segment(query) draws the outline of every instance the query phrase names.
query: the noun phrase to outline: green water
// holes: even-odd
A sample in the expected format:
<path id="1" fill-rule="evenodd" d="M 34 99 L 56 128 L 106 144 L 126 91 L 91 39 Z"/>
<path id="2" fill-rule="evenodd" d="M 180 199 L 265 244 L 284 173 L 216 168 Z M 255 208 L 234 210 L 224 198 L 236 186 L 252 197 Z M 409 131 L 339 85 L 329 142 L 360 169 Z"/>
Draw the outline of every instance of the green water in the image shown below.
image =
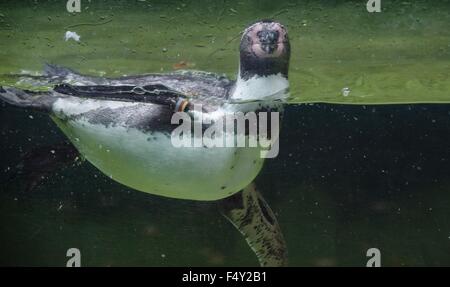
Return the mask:
<path id="1" fill-rule="evenodd" d="M 292 102 L 315 102 L 320 101 L 354 103 L 434 102 L 449 101 L 450 75 L 450 1 L 384 1 L 381 13 L 367 13 L 365 1 L 280 1 L 264 0 L 242 1 L 89 1 L 82 1 L 82 13 L 69 14 L 65 8 L 65 1 L 1 1 L 0 10 L 0 74 L 17 73 L 21 71 L 40 71 L 45 61 L 71 67 L 82 72 L 95 75 L 116 76 L 173 70 L 174 66 L 224 73 L 234 78 L 237 71 L 239 34 L 249 23 L 262 18 L 275 18 L 287 26 L 292 44 L 292 56 L 290 74 L 292 89 Z M 81 37 L 81 43 L 62 40 L 67 30 L 78 32 Z M 0 75 L 0 85 L 15 85 L 17 80 Z M 349 87 L 352 92 L 345 98 L 340 91 L 345 87 Z"/>
<path id="2" fill-rule="evenodd" d="M 237 72 L 239 34 L 249 23 L 262 18 L 275 18 L 287 26 L 292 46 L 290 77 L 292 103 L 319 102 L 335 102 L 352 104 L 383 103 L 450 102 L 450 1 L 382 1 L 382 13 L 367 13 L 364 1 L 94 1 L 82 0 L 82 13 L 69 14 L 65 9 L 65 1 L 0 1 L 0 85 L 25 86 L 14 73 L 39 73 L 46 62 L 67 66 L 87 74 L 115 77 L 143 73 L 169 71 L 180 67 L 224 73 L 233 78 Z M 383 265 L 394 266 L 450 265 L 450 196 L 449 107 L 435 105 L 425 112 L 420 109 L 382 107 L 371 114 L 369 107 L 343 108 L 342 118 L 336 118 L 333 108 L 322 111 L 306 105 L 289 111 L 292 125 L 285 128 L 279 158 L 268 162 L 259 179 L 263 193 L 278 216 L 289 247 L 291 266 L 365 266 L 365 251 L 372 246 L 382 250 Z M 162 198 L 130 190 L 112 181 L 88 164 L 72 167 L 57 173 L 31 193 L 24 192 L 26 183 L 19 179 L 9 180 L 10 171 L 23 153 L 35 147 L 59 142 L 64 138 L 46 116 L 2 107 L 0 111 L 1 152 L 0 233 L 0 265 L 65 266 L 67 248 L 76 247 L 82 251 L 82 264 L 86 266 L 255 266 L 258 262 L 241 236 L 210 204 Z M 80 43 L 63 40 L 66 30 L 77 32 L 82 37 Z M 345 98 L 340 91 L 346 86 L 351 89 Z M 360 139 L 361 131 L 368 133 Z"/>

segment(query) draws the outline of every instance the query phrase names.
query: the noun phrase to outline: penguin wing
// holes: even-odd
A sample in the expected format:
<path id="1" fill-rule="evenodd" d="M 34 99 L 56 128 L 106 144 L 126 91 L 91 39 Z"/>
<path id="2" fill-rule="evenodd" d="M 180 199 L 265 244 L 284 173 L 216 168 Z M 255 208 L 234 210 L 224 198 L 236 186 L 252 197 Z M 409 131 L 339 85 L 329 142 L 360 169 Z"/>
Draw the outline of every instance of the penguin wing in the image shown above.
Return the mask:
<path id="1" fill-rule="evenodd" d="M 226 100 L 234 83 L 226 77 L 212 73 L 196 71 L 181 71 L 163 74 L 151 74 L 121 77 L 116 79 L 88 76 L 82 75 L 70 69 L 47 64 L 43 76 L 35 77 L 31 75 L 20 75 L 21 78 L 31 78 L 43 85 L 54 84 L 54 90 L 46 92 L 36 92 L 8 87 L 0 87 L 0 99 L 18 107 L 38 109 L 48 111 L 56 100 L 67 95 L 83 98 L 93 98 L 107 100 L 142 102 L 148 102 L 168 107 L 172 110 L 177 111 L 177 104 L 184 108 L 186 104 L 185 99 L 202 104 L 208 110 L 213 110 Z"/>
<path id="2" fill-rule="evenodd" d="M 106 78 L 82 75 L 70 69 L 53 65 L 46 64 L 44 71 L 45 75 L 51 82 L 58 84 L 66 83 L 75 86 L 131 86 L 140 87 L 149 86 L 162 87 L 166 90 L 182 94 L 190 98 L 195 98 L 204 99 L 213 98 L 226 99 L 235 82 L 225 76 L 207 72 L 197 71 L 182 71 L 160 74 L 150 74 L 131 76 L 126 76 L 118 78 Z"/>
<path id="3" fill-rule="evenodd" d="M 166 106 L 169 106 L 172 110 L 177 111 L 178 106 L 186 106 L 189 100 L 188 100 L 186 95 L 170 89 L 163 85 L 157 85 L 135 86 L 131 85 L 121 86 L 106 86 L 102 85 L 88 86 L 76 86 L 68 84 L 61 84 L 54 87 L 54 92 L 64 95 L 68 95 L 80 98 L 88 98 L 100 100 L 105 100 L 127 102 L 127 101 L 134 102 L 140 102 L 149 103 Z"/>

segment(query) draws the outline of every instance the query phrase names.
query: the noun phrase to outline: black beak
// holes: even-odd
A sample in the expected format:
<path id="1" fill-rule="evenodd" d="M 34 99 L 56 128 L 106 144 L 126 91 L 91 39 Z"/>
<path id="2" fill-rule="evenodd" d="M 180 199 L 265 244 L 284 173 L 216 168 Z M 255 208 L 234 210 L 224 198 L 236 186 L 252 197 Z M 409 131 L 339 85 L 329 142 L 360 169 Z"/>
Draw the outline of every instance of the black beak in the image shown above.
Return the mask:
<path id="1" fill-rule="evenodd" d="M 257 35 L 261 44 L 261 47 L 266 53 L 271 54 L 278 48 L 278 43 L 279 33 L 278 31 L 268 30 L 262 30 L 257 33 Z"/>

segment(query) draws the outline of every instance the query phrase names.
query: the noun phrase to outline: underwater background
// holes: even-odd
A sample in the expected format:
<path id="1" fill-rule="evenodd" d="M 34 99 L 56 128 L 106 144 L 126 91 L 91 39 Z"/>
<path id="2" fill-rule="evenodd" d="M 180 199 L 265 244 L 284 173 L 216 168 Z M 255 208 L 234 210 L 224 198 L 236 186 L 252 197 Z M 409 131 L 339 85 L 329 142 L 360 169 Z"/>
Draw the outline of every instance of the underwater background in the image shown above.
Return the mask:
<path id="1" fill-rule="evenodd" d="M 67 13 L 65 1 L 23 1 L 1 0 L 0 8 L 0 84 L 38 90 L 51 89 L 21 80 L 21 74 L 40 74 L 45 63 L 63 65 L 83 73 L 108 77 L 185 69 L 192 69 L 223 73 L 232 78 L 237 74 L 240 32 L 257 19 L 272 18 L 288 27 L 292 50 L 290 70 L 291 98 L 286 110 L 281 134 L 280 155 L 275 159 L 267 161 L 257 181 L 264 196 L 277 215 L 288 246 L 290 266 L 366 266 L 366 250 L 373 247 L 381 249 L 382 266 L 450 266 L 450 1 L 405 1 L 381 0 L 382 13 L 367 13 L 365 1 L 275 1 L 271 0 L 229 1 L 166 1 L 144 0 L 131 1 L 81 0 L 81 13 Z M 81 250 L 82 266 L 257 266 L 257 260 L 241 235 L 218 212 L 213 203 L 169 199 L 134 191 L 111 180 L 88 163 L 71 166 L 48 177 L 39 186 L 30 188 L 31 178 L 17 173 L 19 161 L 32 149 L 60 142 L 65 138 L 46 115 L 15 109 L 2 103 L 0 107 L 0 265 L 41 266 L 65 266 L 67 248 L 75 247 Z M 64 40 L 65 31 L 73 31 L 81 36 L 80 41 Z"/>

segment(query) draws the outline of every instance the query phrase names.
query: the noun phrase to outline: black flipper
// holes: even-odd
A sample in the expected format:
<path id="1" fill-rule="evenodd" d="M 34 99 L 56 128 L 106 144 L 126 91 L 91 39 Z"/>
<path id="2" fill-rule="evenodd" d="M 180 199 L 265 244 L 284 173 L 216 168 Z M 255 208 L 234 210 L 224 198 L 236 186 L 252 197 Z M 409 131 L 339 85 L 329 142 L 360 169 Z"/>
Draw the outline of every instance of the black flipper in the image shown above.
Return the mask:
<path id="1" fill-rule="evenodd" d="M 175 112 L 187 111 L 191 110 L 196 103 L 201 104 L 202 110 L 205 113 L 217 110 L 218 106 L 216 105 L 210 105 L 210 103 L 203 101 L 199 101 L 196 99 L 191 99 L 187 96 L 177 91 L 173 90 L 162 84 L 154 84 L 142 86 L 135 86 L 131 85 L 117 86 L 98 85 L 90 86 L 79 86 L 67 84 L 62 84 L 55 86 L 54 91 L 62 95 L 68 95 L 76 97 L 115 101 L 125 101 L 149 103 L 166 106 L 171 110 Z"/>
<path id="2" fill-rule="evenodd" d="M 260 193 L 256 189 L 254 183 L 252 183 L 242 191 L 234 195 L 219 202 L 219 208 L 222 214 L 242 233 L 248 244 L 256 254 L 261 266 L 266 267 L 276 267 L 287 266 L 287 247 L 276 218 L 274 214 Z"/>
<path id="3" fill-rule="evenodd" d="M 46 112 L 50 111 L 53 103 L 59 98 L 51 93 L 53 92 L 38 92 L 23 90 L 18 89 L 10 87 L 0 87 L 0 99 L 14 106 L 22 108 L 28 108 Z"/>
<path id="4" fill-rule="evenodd" d="M 151 103 L 161 105 L 168 105 L 173 111 L 180 101 L 187 101 L 187 97 L 179 92 L 170 89 L 163 85 L 157 84 L 153 85 L 139 86 L 128 85 L 124 86 L 107 86 L 103 85 L 85 86 L 76 86 L 68 84 L 63 84 L 55 86 L 54 91 L 58 93 L 83 98 L 88 98 L 106 100 L 141 102 Z"/>
<path id="5" fill-rule="evenodd" d="M 211 97 L 219 99 L 226 99 L 234 83 L 225 76 L 206 72 L 190 70 L 158 74 L 159 73 L 128 76 L 124 76 L 116 78 L 106 78 L 97 76 L 83 75 L 68 68 L 47 64 L 44 69 L 43 82 L 47 84 L 61 84 L 65 83 L 72 84 L 76 86 L 132 86 L 161 85 L 170 90 L 192 97 L 199 97 L 207 99 Z"/>

